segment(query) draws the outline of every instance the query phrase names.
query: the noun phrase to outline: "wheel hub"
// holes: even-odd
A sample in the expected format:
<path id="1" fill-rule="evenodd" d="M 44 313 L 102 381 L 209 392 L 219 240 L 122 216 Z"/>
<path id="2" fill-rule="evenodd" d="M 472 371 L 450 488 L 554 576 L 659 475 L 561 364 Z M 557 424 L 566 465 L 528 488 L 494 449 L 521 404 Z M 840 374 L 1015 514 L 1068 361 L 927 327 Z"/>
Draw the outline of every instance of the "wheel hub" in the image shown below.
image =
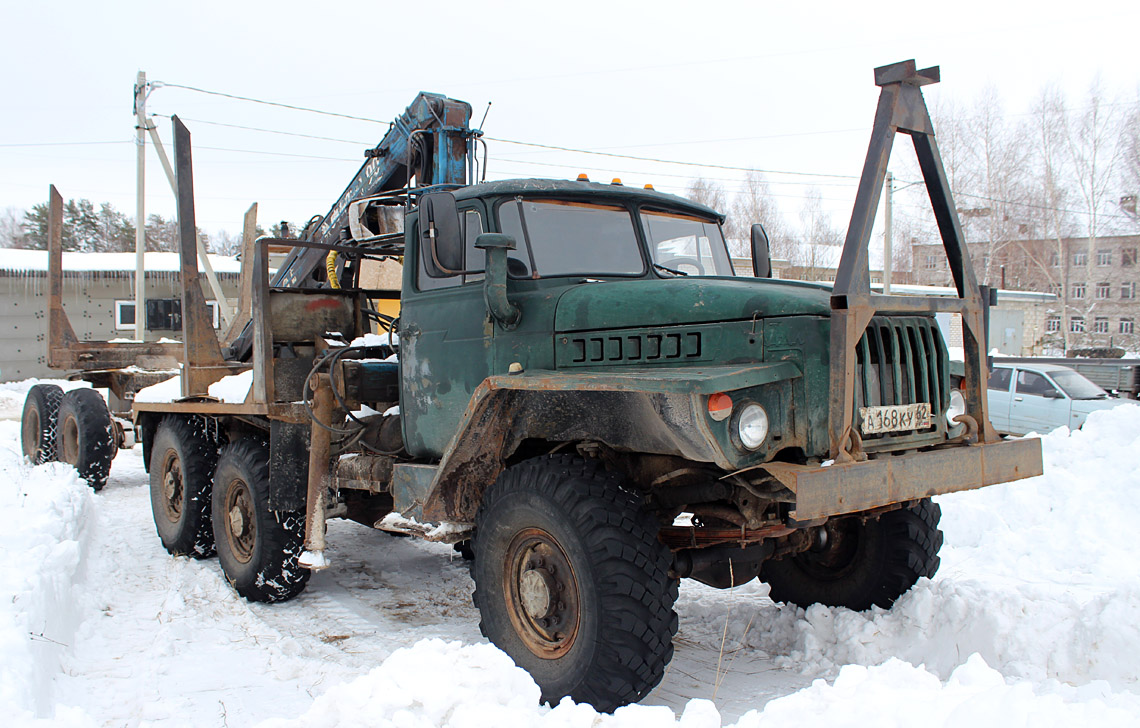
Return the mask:
<path id="1" fill-rule="evenodd" d="M 504 574 L 509 616 L 517 634 L 530 651 L 543 659 L 557 659 L 570 650 L 577 636 L 580 619 L 578 586 L 573 570 L 565 553 L 554 537 L 541 529 L 531 528 L 517 534 L 506 551 L 507 568 Z"/>
<path id="2" fill-rule="evenodd" d="M 537 620 L 549 617 L 557 604 L 551 599 L 556 586 L 552 575 L 544 569 L 538 568 L 530 568 L 524 572 L 520 580 L 519 588 L 522 605 L 530 617 Z"/>
<path id="3" fill-rule="evenodd" d="M 183 488 L 182 477 L 179 458 L 174 450 L 169 450 L 165 459 L 162 486 L 163 502 L 167 517 L 173 522 L 177 522 L 181 518 L 182 512 Z"/>
<path id="4" fill-rule="evenodd" d="M 240 508 L 235 505 L 229 512 L 230 525 L 232 533 L 236 536 L 244 536 L 246 529 L 246 524 L 244 516 Z"/>
<path id="5" fill-rule="evenodd" d="M 226 535 L 234 557 L 241 563 L 248 563 L 253 557 L 257 541 L 256 524 L 254 520 L 254 506 L 248 485 L 243 480 L 234 480 L 227 486 L 225 500 L 225 521 L 228 527 Z"/>

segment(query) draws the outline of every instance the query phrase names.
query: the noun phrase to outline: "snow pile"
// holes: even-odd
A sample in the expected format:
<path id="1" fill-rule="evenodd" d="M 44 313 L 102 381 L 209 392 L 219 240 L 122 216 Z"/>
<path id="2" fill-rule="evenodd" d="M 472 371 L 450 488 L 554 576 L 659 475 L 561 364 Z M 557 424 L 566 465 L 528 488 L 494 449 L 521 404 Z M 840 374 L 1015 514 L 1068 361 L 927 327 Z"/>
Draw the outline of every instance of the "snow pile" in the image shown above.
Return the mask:
<path id="1" fill-rule="evenodd" d="M 845 666 L 832 685 L 818 679 L 811 687 L 769 703 L 762 712 L 749 712 L 736 724 L 737 728 L 774 728 L 791 725 L 831 728 L 838 726 L 899 726 L 1001 728 L 1018 725 L 1039 727 L 1104 726 L 1135 726 L 1140 709 L 1140 698 L 1133 694 L 1113 695 L 1098 684 L 1079 688 L 1052 684 L 1044 693 L 1026 682 L 1008 682 L 975 654 L 954 671 L 945 684 L 927 670 L 894 658 L 877 667 Z"/>
<path id="2" fill-rule="evenodd" d="M 1140 679 L 1140 566 L 1130 542 L 1140 518 L 1140 473 L 1130 455 L 1140 451 L 1140 408 L 1124 407 L 1094 413 L 1081 431 L 1058 430 L 1042 439 L 1045 473 L 1042 477 L 939 498 L 945 542 L 941 568 L 934 580 L 922 580 L 889 611 L 878 609 L 863 613 L 814 605 L 805 611 L 789 605 L 771 606 L 761 599 L 767 588 L 756 581 L 737 590 L 739 598 L 754 597 L 754 602 L 729 613 L 714 595 L 701 591 L 683 610 L 681 627 L 709 639 L 726 633 L 729 643 L 766 651 L 784 668 L 833 675 L 843 664 L 878 665 L 895 656 L 945 679 L 974 652 L 1007 677 L 1084 684 L 1101 679 L 1115 690 L 1137 691 Z"/>
<path id="3" fill-rule="evenodd" d="M 54 463 L 32 468 L 12 445 L 19 437 L 19 423 L 0 423 L 0 434 L 7 446 L 0 448 L 0 532 L 5 536 L 0 542 L 0 664 L 0 714 L 14 720 L 53 715 L 52 681 L 61 668 L 60 659 L 73 644 L 85 591 L 83 581 L 86 549 L 91 537 L 94 509 L 92 492 L 70 466 Z M 79 719 L 75 711 L 62 711 L 55 717 Z"/>

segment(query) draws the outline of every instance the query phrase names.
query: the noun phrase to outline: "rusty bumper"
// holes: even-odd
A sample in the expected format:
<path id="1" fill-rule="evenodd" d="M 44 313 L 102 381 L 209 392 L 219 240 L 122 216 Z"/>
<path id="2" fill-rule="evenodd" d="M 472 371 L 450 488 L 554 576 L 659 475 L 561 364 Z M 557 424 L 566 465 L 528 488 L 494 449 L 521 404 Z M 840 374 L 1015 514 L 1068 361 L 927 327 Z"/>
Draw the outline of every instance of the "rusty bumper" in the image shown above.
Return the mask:
<path id="1" fill-rule="evenodd" d="M 978 488 L 1040 475 L 1043 471 L 1040 439 L 1024 439 L 952 447 L 898 456 L 884 456 L 868 461 L 817 467 L 770 463 L 764 468 L 795 494 L 796 498 L 791 517 L 801 522 L 872 509 L 931 496 Z"/>

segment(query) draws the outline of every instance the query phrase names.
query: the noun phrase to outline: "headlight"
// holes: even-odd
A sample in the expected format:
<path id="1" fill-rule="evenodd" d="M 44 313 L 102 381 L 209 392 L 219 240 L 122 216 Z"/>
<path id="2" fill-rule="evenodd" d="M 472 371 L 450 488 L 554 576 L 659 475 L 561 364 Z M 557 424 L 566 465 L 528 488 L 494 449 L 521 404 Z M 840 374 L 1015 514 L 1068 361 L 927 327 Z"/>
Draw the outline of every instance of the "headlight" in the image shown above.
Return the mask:
<path id="1" fill-rule="evenodd" d="M 966 412 L 966 405 L 964 397 L 961 391 L 957 389 L 952 389 L 950 396 L 950 404 L 945 414 L 947 422 L 951 426 L 955 425 L 954 418 Z"/>
<path id="2" fill-rule="evenodd" d="M 740 441 L 748 449 L 755 450 L 764 442 L 769 429 L 769 421 L 765 410 L 758 404 L 753 403 L 746 406 L 742 409 L 737 420 L 737 430 Z"/>

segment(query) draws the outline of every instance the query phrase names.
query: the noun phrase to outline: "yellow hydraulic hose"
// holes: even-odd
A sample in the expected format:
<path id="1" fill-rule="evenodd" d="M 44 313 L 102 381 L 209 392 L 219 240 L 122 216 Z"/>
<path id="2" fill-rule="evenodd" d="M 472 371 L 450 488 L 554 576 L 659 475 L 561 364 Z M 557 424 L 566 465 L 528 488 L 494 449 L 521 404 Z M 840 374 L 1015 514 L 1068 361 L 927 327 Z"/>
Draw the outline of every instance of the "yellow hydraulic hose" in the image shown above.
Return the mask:
<path id="1" fill-rule="evenodd" d="M 341 288 L 336 272 L 337 251 L 334 250 L 329 252 L 326 258 L 326 263 L 327 279 L 330 286 L 335 289 Z"/>

